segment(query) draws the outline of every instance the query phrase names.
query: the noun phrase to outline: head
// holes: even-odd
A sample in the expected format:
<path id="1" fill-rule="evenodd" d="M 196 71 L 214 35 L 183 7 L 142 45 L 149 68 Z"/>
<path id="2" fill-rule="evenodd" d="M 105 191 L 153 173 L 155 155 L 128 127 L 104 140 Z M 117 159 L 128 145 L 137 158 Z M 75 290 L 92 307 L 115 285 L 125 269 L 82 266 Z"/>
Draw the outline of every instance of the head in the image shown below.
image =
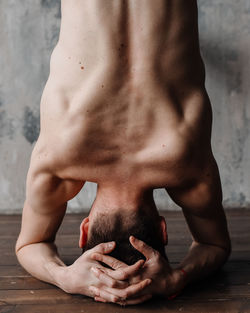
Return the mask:
<path id="1" fill-rule="evenodd" d="M 103 242 L 116 241 L 116 248 L 109 254 L 112 256 L 130 265 L 133 264 L 140 259 L 145 259 L 145 257 L 138 251 L 133 248 L 129 241 L 129 237 L 132 235 L 141 240 L 156 250 L 158 250 L 166 259 L 165 246 L 167 243 L 167 232 L 165 219 L 159 215 L 157 211 L 150 211 L 141 209 L 132 211 L 119 209 L 120 210 L 106 210 L 103 212 L 98 212 L 91 222 L 91 228 L 90 225 L 90 218 L 88 217 L 84 219 L 81 225 L 81 232 L 79 245 L 85 251 Z"/>

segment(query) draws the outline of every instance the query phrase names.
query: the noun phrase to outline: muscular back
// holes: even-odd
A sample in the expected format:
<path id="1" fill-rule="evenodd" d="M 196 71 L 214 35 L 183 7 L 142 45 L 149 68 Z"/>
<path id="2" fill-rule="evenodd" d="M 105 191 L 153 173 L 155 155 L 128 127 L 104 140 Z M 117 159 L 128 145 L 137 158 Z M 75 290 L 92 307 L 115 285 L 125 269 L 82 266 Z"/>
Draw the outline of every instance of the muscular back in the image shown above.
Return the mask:
<path id="1" fill-rule="evenodd" d="M 41 133 L 34 154 L 39 154 L 51 167 L 56 174 L 61 177 L 98 182 L 119 179 L 128 180 L 135 177 L 155 187 L 168 185 L 173 178 L 172 172 L 179 168 L 183 177 L 193 162 L 196 167 L 203 150 L 201 143 L 209 147 L 211 119 L 210 105 L 204 86 L 204 69 L 199 49 L 196 0 L 141 0 L 113 1 L 91 0 L 87 1 L 75 0 L 62 0 L 62 21 L 59 41 L 53 52 L 51 59 L 50 75 L 44 91 L 41 103 Z"/>
<path id="2" fill-rule="evenodd" d="M 211 107 L 204 86 L 204 70 L 199 51 L 196 0 L 62 0 L 62 23 L 59 41 L 52 54 L 50 75 L 41 100 L 41 132 L 33 153 L 27 179 L 26 201 L 24 207 L 21 232 L 16 247 L 18 258 L 25 268 L 36 277 L 59 286 L 68 292 L 89 294 L 88 281 L 89 268 L 94 263 L 84 263 L 86 253 L 64 272 L 65 267 L 56 252 L 53 242 L 66 210 L 67 204 L 82 188 L 86 180 L 98 183 L 97 193 L 89 215 L 81 224 L 80 247 L 84 246 L 86 237 L 90 236 L 95 220 L 103 226 L 103 215 L 121 233 L 120 224 L 127 230 L 138 211 L 140 217 L 133 227 L 139 227 L 146 236 L 154 236 L 149 230 L 147 224 L 142 225 L 141 216 L 151 216 L 155 230 L 162 229 L 162 241 L 166 242 L 166 227 L 164 221 L 159 218 L 153 196 L 153 189 L 164 186 L 174 202 L 182 208 L 194 240 L 187 256 L 179 266 L 187 272 L 187 281 L 206 275 L 220 266 L 228 256 L 230 244 L 222 203 L 222 194 L 218 169 L 210 149 Z M 165 270 L 160 260 L 154 252 L 154 261 L 161 270 L 150 269 L 152 280 L 158 282 L 158 278 L 173 277 L 159 284 L 171 288 L 171 283 L 176 280 L 167 266 Z M 120 211 L 119 219 L 108 218 Z M 183 288 L 183 274 L 180 282 Z M 90 278 L 91 285 L 96 281 Z M 157 293 L 160 286 L 156 285 Z"/>

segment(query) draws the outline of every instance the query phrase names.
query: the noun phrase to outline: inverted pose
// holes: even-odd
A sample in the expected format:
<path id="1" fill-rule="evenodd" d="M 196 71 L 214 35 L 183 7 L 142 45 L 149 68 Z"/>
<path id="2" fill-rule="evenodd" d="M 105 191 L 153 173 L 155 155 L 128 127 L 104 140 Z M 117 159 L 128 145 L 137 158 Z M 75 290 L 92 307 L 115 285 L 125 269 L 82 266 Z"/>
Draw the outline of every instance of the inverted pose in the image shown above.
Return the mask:
<path id="1" fill-rule="evenodd" d="M 199 47 L 196 0 L 85 0 L 62 0 L 62 20 L 59 40 L 51 56 L 50 74 L 41 99 L 41 131 L 33 151 L 27 178 L 27 192 L 23 211 L 22 226 L 16 246 L 17 257 L 24 268 L 35 277 L 55 285 L 67 292 L 90 296 L 99 301 L 126 304 L 134 304 L 142 302 L 157 294 L 168 297 L 178 294 L 188 283 L 207 276 L 224 264 L 230 253 L 230 242 L 222 202 L 222 194 L 219 173 L 211 148 L 211 130 L 212 118 L 211 105 L 205 89 L 205 71 Z M 54 239 L 65 214 L 67 202 L 78 194 L 86 181 L 98 183 L 97 194 L 88 217 L 82 221 L 79 245 L 85 251 L 72 265 L 66 266 L 58 255 Z M 165 188 L 168 194 L 182 209 L 193 238 L 188 254 L 175 269 L 170 266 L 163 247 L 167 244 L 167 232 L 165 219 L 159 215 L 152 196 L 155 188 Z"/>

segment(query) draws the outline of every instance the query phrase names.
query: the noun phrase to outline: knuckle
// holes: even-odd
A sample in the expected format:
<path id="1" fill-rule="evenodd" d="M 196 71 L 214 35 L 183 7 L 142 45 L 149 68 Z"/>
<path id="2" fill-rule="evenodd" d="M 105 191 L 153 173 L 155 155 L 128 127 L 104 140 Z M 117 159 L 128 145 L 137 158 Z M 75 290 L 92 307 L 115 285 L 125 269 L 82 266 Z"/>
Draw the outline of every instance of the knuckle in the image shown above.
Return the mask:
<path id="1" fill-rule="evenodd" d="M 116 281 L 112 280 L 110 283 L 110 287 L 113 288 L 115 288 L 117 286 Z"/>
<path id="2" fill-rule="evenodd" d="M 95 252 L 91 254 L 91 258 L 94 259 L 98 257 L 98 254 Z"/>
<path id="3" fill-rule="evenodd" d="M 148 284 L 148 282 L 149 281 L 145 280 L 140 284 L 140 288 L 139 286 L 140 290 L 141 290 L 145 288 Z"/>
<path id="4" fill-rule="evenodd" d="M 145 243 L 143 241 L 139 241 L 138 244 L 140 247 L 144 249 L 145 247 Z"/>
<path id="5" fill-rule="evenodd" d="M 101 258 L 100 254 L 96 253 L 93 254 L 89 257 L 93 260 L 97 261 L 101 261 L 102 260 L 102 256 Z"/>
<path id="6" fill-rule="evenodd" d="M 159 260 L 161 256 L 159 252 L 160 251 L 154 251 L 154 258 L 157 260 Z"/>
<path id="7" fill-rule="evenodd" d="M 115 303 L 118 303 L 120 301 L 119 297 L 113 295 L 111 298 L 111 301 Z"/>
<path id="8" fill-rule="evenodd" d="M 138 282 L 143 280 L 143 275 L 142 274 L 138 274 L 136 277 L 135 282 Z"/>
<path id="9" fill-rule="evenodd" d="M 98 251 L 103 252 L 104 252 L 105 248 L 105 244 L 103 243 L 101 243 L 97 246 L 98 250 Z"/>
<path id="10" fill-rule="evenodd" d="M 124 280 L 125 278 L 125 273 L 123 271 L 119 271 L 119 278 L 120 280 Z"/>
<path id="11" fill-rule="evenodd" d="M 124 272 L 122 272 L 120 276 L 121 281 L 122 280 L 125 280 L 126 278 L 126 276 Z"/>
<path id="12" fill-rule="evenodd" d="M 121 283 L 121 287 L 125 288 L 129 286 L 128 282 L 121 282 L 120 285 Z"/>
<path id="13" fill-rule="evenodd" d="M 104 278 L 104 274 L 102 273 L 98 270 L 96 273 L 96 276 L 100 279 Z"/>
<path id="14" fill-rule="evenodd" d="M 122 292 L 122 300 L 126 300 L 128 297 L 128 290 L 127 292 L 126 290 Z"/>
<path id="15" fill-rule="evenodd" d="M 121 279 L 123 280 L 127 279 L 129 275 L 128 274 L 127 272 L 123 271 L 121 271 Z"/>

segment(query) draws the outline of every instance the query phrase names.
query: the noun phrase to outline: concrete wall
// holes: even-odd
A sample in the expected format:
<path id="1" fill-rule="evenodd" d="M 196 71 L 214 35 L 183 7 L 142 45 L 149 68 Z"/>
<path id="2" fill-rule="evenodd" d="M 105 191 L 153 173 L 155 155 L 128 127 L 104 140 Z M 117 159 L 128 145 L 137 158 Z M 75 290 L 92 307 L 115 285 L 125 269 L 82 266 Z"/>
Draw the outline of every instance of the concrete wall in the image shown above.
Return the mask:
<path id="1" fill-rule="evenodd" d="M 24 200 L 25 190 L 25 179 L 31 151 L 39 132 L 39 104 L 42 91 L 48 75 L 50 54 L 58 38 L 60 23 L 60 0 L 0 0 L 0 149 L 0 212 L 20 212 Z M 224 193 L 224 203 L 226 207 L 250 207 L 250 139 L 249 135 L 250 125 L 250 90 L 249 86 L 250 72 L 249 52 L 250 48 L 250 0 L 199 0 L 201 47 L 207 70 L 207 88 L 211 98 L 214 112 L 213 137 L 213 147 L 220 169 Z M 95 194 L 95 185 L 89 183 L 77 198 L 70 202 L 70 210 L 79 211 L 82 207 L 89 209 Z M 160 208 L 174 209 L 175 207 L 168 199 L 164 191 L 159 189 L 156 193 L 156 201 Z"/>

